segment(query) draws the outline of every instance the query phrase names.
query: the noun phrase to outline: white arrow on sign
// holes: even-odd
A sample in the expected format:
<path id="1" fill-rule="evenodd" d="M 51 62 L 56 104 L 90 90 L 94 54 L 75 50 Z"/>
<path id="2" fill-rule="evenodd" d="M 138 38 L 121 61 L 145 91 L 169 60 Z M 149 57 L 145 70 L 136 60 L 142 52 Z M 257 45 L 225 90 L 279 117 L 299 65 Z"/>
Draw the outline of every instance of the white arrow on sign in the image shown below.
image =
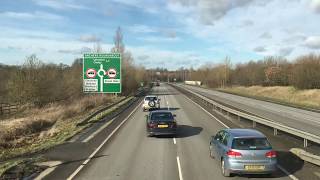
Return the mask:
<path id="1" fill-rule="evenodd" d="M 104 69 L 103 68 L 103 64 L 100 64 L 100 69 L 98 71 L 98 75 L 100 78 L 100 92 L 103 92 L 103 78 L 106 73 Z"/>

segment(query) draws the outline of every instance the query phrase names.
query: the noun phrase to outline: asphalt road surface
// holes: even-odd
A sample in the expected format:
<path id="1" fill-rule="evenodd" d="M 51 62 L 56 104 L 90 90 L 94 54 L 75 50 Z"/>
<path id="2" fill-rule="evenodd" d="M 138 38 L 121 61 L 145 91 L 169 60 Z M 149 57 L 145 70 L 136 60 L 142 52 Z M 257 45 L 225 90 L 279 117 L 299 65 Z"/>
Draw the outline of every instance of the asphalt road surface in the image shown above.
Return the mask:
<path id="1" fill-rule="evenodd" d="M 268 119 L 295 128 L 320 136 L 320 113 L 304 110 L 300 109 L 263 101 L 253 99 L 221 92 L 216 91 L 202 88 L 193 86 L 183 85 L 180 84 L 181 87 L 191 90 L 209 98 L 216 100 L 245 111 Z"/>
<path id="2" fill-rule="evenodd" d="M 161 99 L 161 108 L 165 109 L 169 109 L 175 114 L 179 127 L 177 138 L 167 137 L 146 137 L 145 116 L 148 112 L 142 112 L 142 108 L 139 107 L 108 143 L 98 150 L 97 154 L 83 166 L 83 168 L 75 173 L 73 171 L 73 179 L 94 179 L 117 180 L 205 180 L 214 179 L 218 180 L 229 179 L 270 179 L 270 177 L 257 175 L 253 176 L 247 175 L 236 176 L 229 178 L 222 177 L 219 164 L 214 160 L 209 157 L 208 146 L 210 137 L 224 127 L 216 120 L 204 111 L 185 96 L 179 93 L 171 87 L 162 83 L 160 87 L 156 87 L 154 93 L 159 95 Z M 284 173 L 278 172 L 272 179 L 291 179 Z"/>

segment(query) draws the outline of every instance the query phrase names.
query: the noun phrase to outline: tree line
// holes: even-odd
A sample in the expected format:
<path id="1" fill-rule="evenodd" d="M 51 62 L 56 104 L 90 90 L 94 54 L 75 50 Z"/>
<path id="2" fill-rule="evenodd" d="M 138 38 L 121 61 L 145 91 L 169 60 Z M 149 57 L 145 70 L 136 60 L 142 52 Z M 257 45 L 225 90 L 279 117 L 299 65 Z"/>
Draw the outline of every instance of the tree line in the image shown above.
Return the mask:
<path id="1" fill-rule="evenodd" d="M 187 80 L 201 81 L 205 85 L 211 87 L 221 87 L 237 85 L 244 86 L 262 85 L 263 86 L 293 86 L 299 89 L 320 89 L 320 55 L 310 54 L 309 55 L 301 56 L 292 61 L 289 61 L 282 57 L 276 57 L 272 56 L 264 58 L 263 60 L 253 61 L 232 65 L 230 58 L 225 58 L 224 63 L 213 65 L 215 64 L 208 64 L 197 69 L 187 69 L 181 68 L 170 75 L 170 80 L 182 81 Z"/>
<path id="2" fill-rule="evenodd" d="M 0 64 L 0 102 L 9 102 L 32 103 L 32 104 L 42 106 L 52 102 L 69 99 L 76 99 L 86 95 L 83 93 L 82 84 L 82 58 L 75 59 L 71 65 L 47 63 L 45 63 L 39 59 L 36 55 L 32 55 L 27 57 L 23 65 L 17 66 L 11 66 Z M 118 28 L 114 40 L 114 48 L 112 48 L 111 52 L 116 52 L 121 53 L 122 57 L 122 95 L 128 95 L 136 91 L 142 81 L 147 81 L 147 77 L 145 74 L 145 68 L 134 65 L 131 53 L 125 49 L 122 38 L 122 33 L 120 28 Z M 95 52 L 102 52 L 101 47 Z"/>

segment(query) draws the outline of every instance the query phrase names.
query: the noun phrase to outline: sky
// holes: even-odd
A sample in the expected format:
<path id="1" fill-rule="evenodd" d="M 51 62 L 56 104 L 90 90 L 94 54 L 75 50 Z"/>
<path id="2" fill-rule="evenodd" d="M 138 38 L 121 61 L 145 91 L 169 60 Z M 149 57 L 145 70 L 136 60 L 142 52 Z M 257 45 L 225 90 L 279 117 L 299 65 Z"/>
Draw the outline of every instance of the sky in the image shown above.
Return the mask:
<path id="1" fill-rule="evenodd" d="M 125 47 L 133 55 L 135 64 L 150 68 L 158 67 L 173 70 L 181 67 L 190 68 L 197 68 L 212 64 L 222 63 L 226 57 L 230 57 L 232 64 L 243 63 L 253 60 L 260 60 L 267 56 L 281 56 L 291 60 L 310 53 L 320 54 L 320 0 L 168 0 L 19 0 L 0 0 L 0 64 L 19 65 L 23 64 L 26 58 L 32 54 L 36 54 L 38 58 L 47 63 L 59 63 L 70 64 L 84 53 L 92 52 L 97 44 L 100 44 L 104 52 L 109 52 L 113 45 L 113 39 L 115 32 L 118 27 L 122 29 Z"/>

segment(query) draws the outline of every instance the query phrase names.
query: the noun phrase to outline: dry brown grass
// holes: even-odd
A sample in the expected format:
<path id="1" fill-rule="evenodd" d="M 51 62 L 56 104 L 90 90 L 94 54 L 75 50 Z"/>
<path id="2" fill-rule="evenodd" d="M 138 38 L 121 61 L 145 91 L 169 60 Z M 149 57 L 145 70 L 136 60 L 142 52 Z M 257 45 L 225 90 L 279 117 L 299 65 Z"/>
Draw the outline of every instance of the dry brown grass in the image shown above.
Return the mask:
<path id="1" fill-rule="evenodd" d="M 63 131 L 68 127 L 71 131 L 76 129 L 76 123 L 82 119 L 83 119 L 84 115 L 89 113 L 95 110 L 100 107 L 113 103 L 122 97 L 117 98 L 113 96 L 103 95 L 89 95 L 91 96 L 86 96 L 80 99 L 65 103 L 54 103 L 42 108 L 38 108 L 30 109 L 26 112 L 24 112 L 25 116 L 24 117 L 15 119 L 13 118 L 0 121 L 0 151 L 4 152 L 10 149 L 15 149 L 24 148 L 25 146 L 32 145 L 39 143 L 43 140 L 54 136 Z M 0 160 L 5 154 L 0 153 Z"/>
<path id="2" fill-rule="evenodd" d="M 235 86 L 237 87 L 232 87 L 221 89 L 220 90 L 237 94 L 242 95 L 261 98 L 265 98 L 290 104 L 295 105 L 320 109 L 320 89 L 300 90 L 298 90 L 291 86 L 274 86 L 270 87 L 256 86 L 245 87 L 241 86 Z"/>

